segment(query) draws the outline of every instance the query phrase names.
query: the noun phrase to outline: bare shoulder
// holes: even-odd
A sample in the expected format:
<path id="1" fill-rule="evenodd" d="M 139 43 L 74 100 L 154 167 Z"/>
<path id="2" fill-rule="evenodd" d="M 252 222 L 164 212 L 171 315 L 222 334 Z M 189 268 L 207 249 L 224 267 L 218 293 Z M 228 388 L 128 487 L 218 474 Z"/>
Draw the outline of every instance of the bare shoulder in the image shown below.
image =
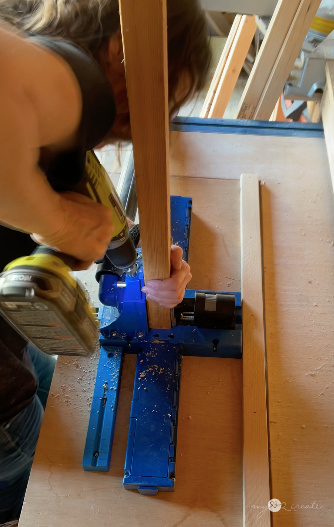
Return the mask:
<path id="1" fill-rule="evenodd" d="M 55 53 L 35 44 L 12 28 L 0 23 L 0 47 L 1 97 L 3 105 L 7 99 L 24 105 L 26 99 L 33 108 L 39 132 L 39 146 L 65 141 L 75 135 L 81 119 L 81 91 L 77 80 L 72 70 L 66 62 Z M 24 116 L 24 107 L 21 112 Z"/>

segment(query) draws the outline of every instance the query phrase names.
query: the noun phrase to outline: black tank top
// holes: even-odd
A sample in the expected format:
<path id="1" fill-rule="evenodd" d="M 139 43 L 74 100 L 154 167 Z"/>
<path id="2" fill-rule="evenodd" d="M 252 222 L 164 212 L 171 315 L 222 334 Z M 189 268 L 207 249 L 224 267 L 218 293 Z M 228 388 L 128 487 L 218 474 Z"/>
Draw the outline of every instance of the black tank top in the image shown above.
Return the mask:
<path id="1" fill-rule="evenodd" d="M 68 185 L 76 184 L 80 181 L 84 168 L 86 151 L 91 149 L 98 145 L 110 130 L 115 120 L 116 111 L 112 88 L 95 59 L 84 52 L 75 44 L 57 39 L 51 39 L 41 36 L 34 36 L 29 39 L 34 43 L 40 45 L 61 56 L 71 67 L 78 81 L 82 95 L 82 116 L 79 130 L 78 147 L 71 150 L 60 153 L 47 165 L 39 163 L 50 183 L 55 190 L 61 190 L 66 189 Z"/>

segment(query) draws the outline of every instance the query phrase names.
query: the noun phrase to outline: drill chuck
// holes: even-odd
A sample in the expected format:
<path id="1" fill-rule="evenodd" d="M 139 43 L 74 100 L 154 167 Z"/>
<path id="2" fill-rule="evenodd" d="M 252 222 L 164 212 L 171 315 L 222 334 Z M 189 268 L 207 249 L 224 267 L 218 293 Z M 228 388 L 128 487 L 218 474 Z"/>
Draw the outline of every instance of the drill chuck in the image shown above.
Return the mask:
<path id="1" fill-rule="evenodd" d="M 87 196 L 99 203 L 108 207 L 112 213 L 112 220 L 114 227 L 113 236 L 108 247 L 106 254 L 111 263 L 117 267 L 126 270 L 131 268 L 134 264 L 136 260 L 136 251 L 129 233 L 125 210 L 121 201 L 106 171 L 92 151 L 86 153 L 86 170 L 84 176 L 79 184 L 70 189 Z"/>
<path id="2" fill-rule="evenodd" d="M 128 227 L 127 222 L 125 226 L 121 232 L 118 238 L 113 238 L 110 243 L 106 252 L 106 256 L 114 266 L 124 270 L 127 270 L 132 268 L 136 261 L 136 251 L 132 240 L 130 236 Z"/>

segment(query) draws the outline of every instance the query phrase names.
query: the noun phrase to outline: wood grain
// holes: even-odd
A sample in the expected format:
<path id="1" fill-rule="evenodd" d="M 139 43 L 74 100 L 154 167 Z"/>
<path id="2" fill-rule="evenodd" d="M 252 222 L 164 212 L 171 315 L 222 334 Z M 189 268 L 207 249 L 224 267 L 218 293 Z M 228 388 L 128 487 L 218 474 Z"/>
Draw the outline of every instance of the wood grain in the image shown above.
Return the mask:
<path id="1" fill-rule="evenodd" d="M 217 69 L 211 85 L 200 116 L 212 118 L 222 118 L 234 89 L 249 49 L 257 27 L 255 19 L 255 16 L 240 15 L 236 15 L 235 19 L 223 50 L 221 59 L 218 64 Z"/>
<path id="2" fill-rule="evenodd" d="M 243 527 L 269 527 L 271 523 L 269 508 L 263 509 L 260 515 L 256 505 L 268 503 L 270 498 L 269 477 L 267 401 L 266 364 L 264 310 L 262 264 L 262 252 L 259 181 L 255 174 L 242 174 L 240 183 L 241 189 L 240 197 L 241 231 L 241 284 L 243 319 L 243 490 Z"/>
<path id="3" fill-rule="evenodd" d="M 138 208 L 141 230 L 141 242 L 144 266 L 145 281 L 152 279 L 164 279 L 170 276 L 170 204 L 168 155 L 168 135 L 169 125 L 168 106 L 166 1 L 144 0 L 120 0 L 120 9 L 130 115 L 136 180 Z M 162 307 L 153 301 L 148 301 L 149 328 L 170 328 L 170 310 Z"/>
<path id="4" fill-rule="evenodd" d="M 262 44 L 251 73 L 241 98 L 237 112 L 237 119 L 248 119 L 269 120 L 289 74 L 293 68 L 294 62 L 301 48 L 303 42 L 318 8 L 321 0 L 279 0 L 267 30 Z"/>
<path id="5" fill-rule="evenodd" d="M 253 173 L 256 166 L 256 173 L 267 179 L 266 172 L 270 166 L 270 176 L 280 182 L 287 163 L 290 167 L 295 166 L 298 174 L 304 172 L 306 166 L 313 170 L 314 174 L 328 171 L 328 164 L 325 143 L 323 138 L 307 137 L 282 136 L 256 135 L 202 133 L 198 131 L 194 132 L 171 132 L 171 157 L 170 170 L 172 175 L 186 177 L 188 174 L 191 178 L 240 179 L 240 173 Z"/>
<path id="6" fill-rule="evenodd" d="M 228 34 L 228 36 L 218 63 L 202 108 L 200 115 L 201 118 L 208 118 L 211 110 L 212 104 L 218 89 L 219 82 L 227 62 L 230 52 L 231 47 L 234 41 L 242 16 L 243 15 L 236 15 L 234 19 L 233 23 Z"/>

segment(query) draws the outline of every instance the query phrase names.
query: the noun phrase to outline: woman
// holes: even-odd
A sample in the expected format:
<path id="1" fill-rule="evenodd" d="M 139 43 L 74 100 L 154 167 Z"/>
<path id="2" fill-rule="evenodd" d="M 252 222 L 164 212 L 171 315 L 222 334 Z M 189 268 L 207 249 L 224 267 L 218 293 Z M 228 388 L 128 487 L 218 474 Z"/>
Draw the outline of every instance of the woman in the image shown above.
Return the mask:
<path id="1" fill-rule="evenodd" d="M 65 184 L 81 180 L 85 151 L 98 145 L 131 138 L 130 122 L 127 98 L 118 6 L 117 0 L 0 0 L 0 17 L 4 22 L 0 29 L 0 116 L 0 223 L 9 227 L 0 227 L 1 267 L 18 256 L 29 254 L 35 245 L 28 233 L 38 242 L 54 247 L 77 258 L 82 269 L 103 256 L 111 237 L 113 228 L 109 210 L 78 194 L 61 192 Z M 0 318 L 0 523 L 17 518 L 21 507 L 43 413 L 41 402 L 36 394 L 38 378 L 31 363 L 26 343 Z M 171 115 L 203 85 L 210 58 L 204 21 L 195 0 L 167 0 L 168 31 L 168 56 L 169 106 Z M 170 279 L 146 283 L 146 293 L 163 306 L 172 307 L 182 300 L 185 286 L 191 277 L 189 266 L 183 261 L 181 248 L 173 248 L 171 255 L 172 270 Z M 30 350 L 36 370 L 40 362 L 37 350 Z"/>

